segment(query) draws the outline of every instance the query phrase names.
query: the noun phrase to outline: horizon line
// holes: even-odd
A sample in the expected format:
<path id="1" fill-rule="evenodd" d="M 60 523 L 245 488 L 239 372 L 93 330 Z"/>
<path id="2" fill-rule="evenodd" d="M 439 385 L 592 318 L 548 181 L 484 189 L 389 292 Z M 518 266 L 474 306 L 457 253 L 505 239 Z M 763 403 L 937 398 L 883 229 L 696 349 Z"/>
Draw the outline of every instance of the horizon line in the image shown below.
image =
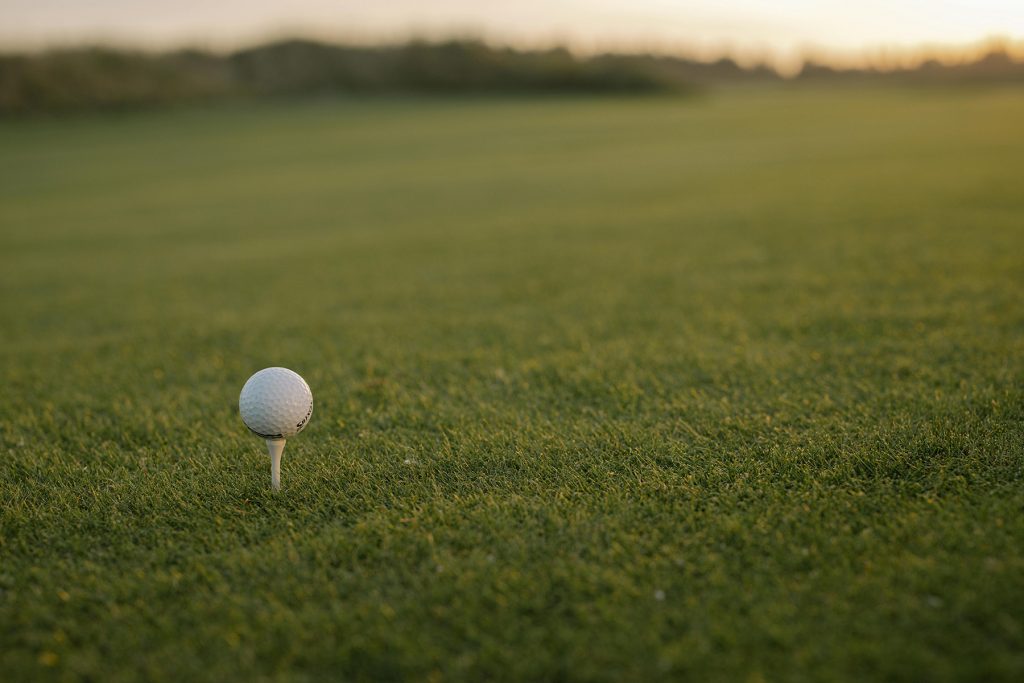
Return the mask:
<path id="1" fill-rule="evenodd" d="M 20 44 L 0 41 L 0 55 L 31 54 L 95 48 L 148 53 L 160 53 L 195 50 L 218 54 L 228 54 L 269 44 L 290 41 L 308 41 L 344 47 L 391 47 L 417 42 L 432 44 L 451 42 L 478 42 L 497 49 L 536 50 L 565 49 L 579 57 L 607 54 L 640 54 L 679 58 L 708 63 L 727 58 L 745 67 L 768 66 L 783 74 L 808 64 L 822 65 L 834 68 L 891 70 L 914 67 L 932 59 L 948 65 L 971 62 L 994 52 L 1004 52 L 1017 61 L 1024 61 L 1024 40 L 995 34 L 969 42 L 955 43 L 873 44 L 851 49 L 810 43 L 802 46 L 788 57 L 783 50 L 760 47 L 748 49 L 734 45 L 706 48 L 684 45 L 677 41 L 591 41 L 590 45 L 577 45 L 578 41 L 544 39 L 531 41 L 488 38 L 480 32 L 452 31 L 427 34 L 414 32 L 391 36 L 328 35 L 320 31 L 283 30 L 265 32 L 261 37 L 226 40 L 134 40 L 116 36 L 81 36 L 75 39 L 30 41 Z"/>

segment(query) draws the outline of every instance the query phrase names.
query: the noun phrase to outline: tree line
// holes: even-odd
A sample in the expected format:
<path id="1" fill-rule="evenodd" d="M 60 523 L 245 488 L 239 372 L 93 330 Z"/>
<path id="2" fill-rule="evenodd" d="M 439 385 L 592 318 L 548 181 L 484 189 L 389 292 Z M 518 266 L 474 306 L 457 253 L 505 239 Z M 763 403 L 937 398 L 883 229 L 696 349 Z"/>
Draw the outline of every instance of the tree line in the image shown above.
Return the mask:
<path id="1" fill-rule="evenodd" d="M 613 54 L 579 57 L 565 49 L 525 50 L 492 47 L 477 41 L 411 42 L 403 45 L 366 47 L 346 46 L 291 39 L 225 54 L 193 50 L 152 53 L 100 47 L 56 50 L 35 54 L 0 54 L 0 114 L 10 115 L 94 109 L 110 109 L 235 98 L 354 93 L 679 93 L 719 84 L 751 82 L 780 82 L 785 79 L 765 64 L 746 68 L 727 58 L 711 62 L 668 56 Z M 946 65 L 933 60 L 903 70 L 839 69 L 809 62 L 793 80 L 799 82 L 868 80 L 907 83 L 1024 82 L 1024 64 L 1015 60 L 1004 50 L 998 49 L 970 64 Z"/>

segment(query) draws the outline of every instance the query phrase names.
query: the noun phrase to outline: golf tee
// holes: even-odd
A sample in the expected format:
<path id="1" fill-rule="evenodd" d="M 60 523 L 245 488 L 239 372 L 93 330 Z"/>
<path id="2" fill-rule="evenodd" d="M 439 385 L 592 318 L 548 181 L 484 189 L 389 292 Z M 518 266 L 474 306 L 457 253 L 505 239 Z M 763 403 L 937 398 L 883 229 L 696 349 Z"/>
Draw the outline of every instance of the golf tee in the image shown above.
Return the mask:
<path id="1" fill-rule="evenodd" d="M 281 459 L 286 443 L 286 439 L 268 439 L 266 442 L 271 461 L 271 469 L 272 489 L 276 491 L 280 490 L 280 477 Z"/>

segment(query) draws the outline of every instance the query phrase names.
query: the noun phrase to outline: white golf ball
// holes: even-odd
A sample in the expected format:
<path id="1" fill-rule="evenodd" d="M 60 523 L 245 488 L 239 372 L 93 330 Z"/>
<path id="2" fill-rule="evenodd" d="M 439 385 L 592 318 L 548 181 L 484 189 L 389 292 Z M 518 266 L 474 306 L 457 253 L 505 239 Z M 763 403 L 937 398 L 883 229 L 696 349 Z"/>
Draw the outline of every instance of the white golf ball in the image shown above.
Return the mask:
<path id="1" fill-rule="evenodd" d="M 246 426 L 254 433 L 266 439 L 286 439 L 299 433 L 307 424 L 312 412 L 313 404 L 311 390 L 303 378 L 293 371 L 278 366 L 261 370 L 250 377 L 243 387 L 239 399 L 239 411 Z"/>

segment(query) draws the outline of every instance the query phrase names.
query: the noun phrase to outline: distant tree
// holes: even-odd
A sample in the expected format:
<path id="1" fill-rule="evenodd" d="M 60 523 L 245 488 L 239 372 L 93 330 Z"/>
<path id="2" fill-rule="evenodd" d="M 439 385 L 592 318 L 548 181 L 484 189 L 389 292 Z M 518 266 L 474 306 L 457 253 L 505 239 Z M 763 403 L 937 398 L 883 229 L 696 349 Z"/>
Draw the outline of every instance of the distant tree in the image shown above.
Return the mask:
<path id="1" fill-rule="evenodd" d="M 870 81 L 883 83 L 948 85 L 976 83 L 1010 83 L 1024 81 L 1024 62 L 1016 61 L 1004 46 L 996 46 L 980 58 L 972 62 L 960 64 L 945 64 L 933 58 L 925 60 L 918 66 L 888 70 L 869 68 L 858 68 L 838 69 L 830 66 L 809 61 L 804 64 L 795 80 L 803 82 L 816 81 L 844 82 L 857 81 Z"/>
<path id="2" fill-rule="evenodd" d="M 708 63 L 680 57 L 637 54 L 605 54 L 581 58 L 562 48 L 534 51 L 492 47 L 480 41 L 412 42 L 402 45 L 367 47 L 334 45 L 305 40 L 285 40 L 222 55 L 195 50 L 183 50 L 157 54 L 101 48 L 59 50 L 33 55 L 0 55 L 0 115 L 148 106 L 234 97 L 291 97 L 317 94 L 403 92 L 429 93 L 650 92 L 686 92 L 695 88 L 729 83 L 776 82 L 783 80 L 769 65 L 746 67 L 727 57 Z M 947 65 L 931 59 L 914 68 L 883 71 L 872 69 L 841 69 L 809 60 L 794 79 L 797 83 L 870 81 L 906 84 L 945 84 L 987 82 L 1024 82 L 1024 64 L 1015 60 L 1005 45 L 995 45 L 985 56 L 971 63 Z"/>

